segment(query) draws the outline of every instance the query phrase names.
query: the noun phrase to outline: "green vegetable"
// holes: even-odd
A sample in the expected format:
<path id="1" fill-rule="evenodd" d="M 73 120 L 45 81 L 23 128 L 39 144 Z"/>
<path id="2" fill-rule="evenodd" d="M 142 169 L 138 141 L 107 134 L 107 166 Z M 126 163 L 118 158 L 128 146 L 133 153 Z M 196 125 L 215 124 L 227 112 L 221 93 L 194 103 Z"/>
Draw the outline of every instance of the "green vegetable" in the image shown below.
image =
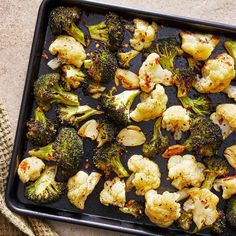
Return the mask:
<path id="1" fill-rule="evenodd" d="M 98 123 L 98 135 L 97 139 L 98 143 L 98 147 L 100 147 L 104 145 L 106 143 L 113 142 L 111 141 L 115 140 L 116 135 L 117 131 L 115 126 L 111 123 L 106 120 L 99 120 Z"/>
<path id="2" fill-rule="evenodd" d="M 131 60 L 135 58 L 140 52 L 135 50 L 131 50 L 127 52 L 118 52 L 118 58 L 119 66 L 120 66 L 127 69 L 128 67 L 129 69 Z"/>
<path id="3" fill-rule="evenodd" d="M 229 54 L 234 58 L 235 63 L 236 65 L 236 41 L 226 41 L 224 44 L 224 46 Z"/>
<path id="4" fill-rule="evenodd" d="M 236 229 L 236 195 L 235 195 L 227 202 L 226 207 L 226 218 L 227 222 L 231 228 Z"/>
<path id="5" fill-rule="evenodd" d="M 133 200 L 129 200 L 127 204 L 126 203 L 124 207 L 119 208 L 120 211 L 126 214 L 130 214 L 134 216 L 136 218 L 140 217 L 143 213 L 143 206 L 137 203 L 137 201 Z"/>

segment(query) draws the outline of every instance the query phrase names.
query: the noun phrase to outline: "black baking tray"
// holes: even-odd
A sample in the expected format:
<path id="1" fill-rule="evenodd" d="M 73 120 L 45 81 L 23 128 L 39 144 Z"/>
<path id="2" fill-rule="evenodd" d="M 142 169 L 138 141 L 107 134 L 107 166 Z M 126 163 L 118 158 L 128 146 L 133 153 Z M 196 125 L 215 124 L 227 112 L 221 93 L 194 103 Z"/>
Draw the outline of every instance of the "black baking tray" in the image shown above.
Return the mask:
<path id="1" fill-rule="evenodd" d="M 51 10 L 58 6 L 64 5 L 65 6 L 71 5 L 80 7 L 84 10 L 80 26 L 86 32 L 84 25 L 84 21 L 89 24 L 94 24 L 100 22 L 108 11 L 115 11 L 127 19 L 137 17 L 149 20 L 155 20 L 159 27 L 158 34 L 158 38 L 162 38 L 177 35 L 181 29 L 213 33 L 220 36 L 222 40 L 213 52 L 212 57 L 224 51 L 222 42 L 227 39 L 236 39 L 236 27 L 219 23 L 205 22 L 198 20 L 167 15 L 133 9 L 83 0 L 63 0 L 59 1 L 51 0 L 44 0 L 41 5 L 39 11 L 29 63 L 27 75 L 21 107 L 10 168 L 9 173 L 6 194 L 6 202 L 9 208 L 15 212 L 31 216 L 38 217 L 101 228 L 129 233 L 136 235 L 171 235 L 175 236 L 188 234 L 181 231 L 173 225 L 170 229 L 161 229 L 154 225 L 144 216 L 139 219 L 135 219 L 128 215 L 122 214 L 114 207 L 106 207 L 99 203 L 99 194 L 103 186 L 104 180 L 100 181 L 93 193 L 87 200 L 85 210 L 81 211 L 70 204 L 68 200 L 65 196 L 57 202 L 47 205 L 38 205 L 31 202 L 26 199 L 23 192 L 24 188 L 17 176 L 17 167 L 20 160 L 25 157 L 28 149 L 32 147 L 27 141 L 26 136 L 26 123 L 30 118 L 35 107 L 32 91 L 34 81 L 39 77 L 37 76 L 52 71 L 46 66 L 47 62 L 42 56 L 42 52 L 47 52 L 48 48 L 54 37 L 51 33 L 48 27 L 48 17 Z M 167 189 L 173 189 L 170 184 L 166 180 L 166 161 L 158 156 L 154 160 L 158 162 L 162 173 L 162 181 Z M 213 110 L 219 103 L 228 102 L 232 103 L 232 100 L 226 98 L 225 94 L 214 94 L 210 96 Z M 176 89 L 172 87 L 166 88 L 169 98 L 168 106 L 173 105 L 177 103 L 176 95 Z M 79 94 L 80 98 L 91 106 L 96 107 L 97 101 L 83 95 L 81 88 L 76 91 Z M 86 140 L 85 143 L 85 156 L 90 161 L 94 147 L 92 143 Z M 236 137 L 233 133 L 224 143 L 219 151 L 221 156 L 225 147 L 236 143 Z M 152 131 L 153 122 L 146 123 L 141 121 L 140 126 L 146 135 Z M 135 59 L 131 68 L 136 73 L 141 64 L 141 55 Z M 129 156 L 135 153 L 141 153 L 139 148 L 129 148 Z M 186 62 L 182 58 L 178 58 L 176 62 L 176 66 L 183 66 Z M 52 110 L 46 114 L 54 119 L 55 106 Z M 226 235 L 235 235 L 236 233 L 227 229 Z M 127 199 L 134 198 L 134 193 L 128 193 Z M 200 235 L 209 235 L 209 231 L 203 231 Z M 126 42 L 131 37 L 126 32 Z M 88 51 L 95 46 L 93 41 Z M 224 201 L 222 201 L 221 208 L 224 208 Z M 84 169 L 84 162 L 80 167 Z M 92 163 L 89 172 L 93 169 Z M 191 94 L 194 95 L 194 90 Z"/>

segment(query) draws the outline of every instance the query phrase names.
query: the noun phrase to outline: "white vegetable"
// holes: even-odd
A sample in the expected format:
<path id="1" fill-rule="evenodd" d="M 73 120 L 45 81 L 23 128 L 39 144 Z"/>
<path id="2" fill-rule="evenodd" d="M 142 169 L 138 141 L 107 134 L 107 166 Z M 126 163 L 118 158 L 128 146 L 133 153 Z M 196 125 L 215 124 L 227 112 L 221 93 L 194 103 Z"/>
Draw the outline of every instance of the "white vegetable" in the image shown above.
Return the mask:
<path id="1" fill-rule="evenodd" d="M 88 121 L 82 125 L 78 132 L 79 136 L 84 137 L 91 138 L 89 139 L 93 140 L 97 139 L 98 135 L 98 124 L 96 120 L 93 119 Z"/>
<path id="2" fill-rule="evenodd" d="M 168 101 L 168 98 L 163 87 L 164 86 L 162 86 L 158 84 L 154 90 L 150 93 L 149 94 L 143 93 L 139 96 L 141 101 L 137 106 L 135 110 L 130 113 L 130 117 L 135 121 L 138 122 L 142 121 L 146 121 L 157 118 L 157 117 L 161 116 L 164 111 L 166 110 L 166 106 Z"/>
<path id="3" fill-rule="evenodd" d="M 138 76 L 134 73 L 128 70 L 118 68 L 116 71 L 115 76 L 115 82 L 117 87 L 119 85 L 119 81 L 121 81 L 122 85 L 125 89 L 134 89 L 139 88 L 139 80 Z"/>
<path id="4" fill-rule="evenodd" d="M 181 106 L 177 105 L 169 107 L 163 114 L 162 125 L 162 127 L 170 131 L 174 134 L 174 139 L 177 140 L 181 139 L 182 135 L 182 132 L 189 130 L 190 126 L 190 119 L 189 114 L 188 114 L 186 109 Z"/>
<path id="5" fill-rule="evenodd" d="M 36 157 L 28 157 L 21 161 L 18 168 L 18 175 L 20 179 L 23 183 L 25 183 L 29 181 L 35 181 L 40 175 L 45 166 L 44 162 Z"/>
<path id="6" fill-rule="evenodd" d="M 228 97 L 234 99 L 232 100 L 236 101 L 236 86 L 230 85 L 223 91 L 223 92 L 227 94 Z"/>
<path id="7" fill-rule="evenodd" d="M 158 188 L 160 185 L 160 181 L 161 173 L 160 173 L 158 165 L 154 162 L 146 158 L 141 155 L 133 155 L 128 161 L 128 168 L 133 172 L 132 177 L 132 184 L 136 189 L 136 194 L 139 195 L 143 195 L 149 190 Z"/>
<path id="8" fill-rule="evenodd" d="M 135 27 L 135 29 L 132 40 L 131 38 L 130 40 L 130 44 L 135 50 L 140 51 L 146 48 L 150 47 L 150 46 L 155 39 L 156 39 L 158 27 L 156 23 L 154 22 L 153 21 L 151 25 L 147 22 L 143 20 L 137 18 L 133 20 Z"/>
<path id="9" fill-rule="evenodd" d="M 146 140 L 146 138 L 142 131 L 140 127 L 131 125 L 121 130 L 117 136 L 117 141 L 121 143 L 125 146 L 138 146 L 144 144 Z"/>
<path id="10" fill-rule="evenodd" d="M 56 69 L 58 67 L 62 64 L 67 64 L 77 66 L 75 67 L 80 68 L 86 58 L 86 54 L 84 49 L 82 45 L 72 37 L 63 35 L 59 35 L 56 39 L 50 46 L 49 48 L 49 52 L 53 55 L 57 55 L 57 59 L 53 59 L 53 62 L 49 62 L 48 64 L 52 69 Z"/>
<path id="11" fill-rule="evenodd" d="M 148 93 L 154 89 L 155 85 L 160 83 L 165 85 L 167 86 L 171 85 L 172 79 L 172 73 L 168 70 L 162 68 L 159 62 L 160 56 L 156 53 L 151 53 L 146 59 L 143 63 L 139 71 L 139 81 L 140 87 L 142 91 Z"/>
<path id="12" fill-rule="evenodd" d="M 225 199 L 229 199 L 232 195 L 236 194 L 236 175 L 232 176 L 226 177 L 225 178 L 217 179 L 214 184 L 214 189 L 218 191 L 220 191 L 220 188 L 222 188 L 223 192 L 222 196 L 224 200 Z"/>
<path id="13" fill-rule="evenodd" d="M 168 170 L 168 177 L 173 180 L 172 185 L 176 188 L 180 190 L 188 186 L 200 187 L 205 178 L 204 173 L 205 167 L 201 162 L 197 162 L 194 156 L 187 154 L 189 155 L 179 156 L 172 156 L 168 161 L 168 166 L 167 164 Z"/>
<path id="14" fill-rule="evenodd" d="M 104 183 L 104 189 L 101 191 L 100 196 L 100 202 L 105 205 L 108 206 L 108 205 L 112 205 L 120 207 L 124 207 L 126 201 L 125 190 L 125 184 L 123 180 L 119 180 L 121 179 L 119 177 L 115 177 L 113 180 L 109 180 Z"/>
<path id="15" fill-rule="evenodd" d="M 202 188 L 204 189 L 197 188 L 193 188 L 189 190 L 190 198 L 184 203 L 183 208 L 184 210 L 188 212 L 192 212 L 193 216 L 193 220 L 199 230 L 201 230 L 203 227 L 211 225 L 218 219 L 219 215 L 218 211 L 217 210 L 217 205 L 219 201 L 219 198 L 208 189 Z"/>
<path id="16" fill-rule="evenodd" d="M 234 59 L 226 53 L 223 53 L 219 55 L 216 58 L 208 60 L 203 67 L 201 71 L 202 71 L 202 78 L 201 78 L 195 81 L 193 85 L 196 90 L 201 93 L 216 93 L 224 91 L 230 84 L 231 80 L 233 80 L 235 76 L 234 63 Z"/>
<path id="17" fill-rule="evenodd" d="M 226 148 L 224 152 L 224 155 L 227 160 L 232 167 L 236 170 L 236 145 L 232 145 L 232 146 Z"/>
<path id="18" fill-rule="evenodd" d="M 219 42 L 220 41 L 219 38 L 213 35 L 209 34 L 201 34 L 189 32 L 181 32 L 180 35 L 182 39 L 182 46 L 181 46 L 184 51 L 192 56 L 194 59 L 199 60 L 205 60 L 209 57 L 216 46 Z"/>
<path id="19" fill-rule="evenodd" d="M 93 172 L 89 175 L 83 171 L 79 171 L 77 174 L 69 179 L 67 184 L 68 190 L 67 196 L 71 203 L 75 205 L 76 207 L 80 209 L 84 209 L 85 202 L 89 194 L 91 194 L 101 177 L 101 174 L 94 172 Z"/>

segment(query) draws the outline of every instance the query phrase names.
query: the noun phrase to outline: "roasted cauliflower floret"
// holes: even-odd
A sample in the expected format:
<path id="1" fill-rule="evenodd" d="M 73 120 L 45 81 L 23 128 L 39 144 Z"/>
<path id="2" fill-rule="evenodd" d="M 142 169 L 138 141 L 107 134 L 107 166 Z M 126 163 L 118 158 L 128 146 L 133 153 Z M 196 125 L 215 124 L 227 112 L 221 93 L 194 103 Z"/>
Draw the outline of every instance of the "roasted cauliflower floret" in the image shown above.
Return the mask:
<path id="1" fill-rule="evenodd" d="M 80 209 L 84 209 L 85 202 L 89 194 L 91 194 L 101 177 L 101 174 L 94 172 L 93 172 L 89 175 L 83 171 L 79 171 L 77 174 L 70 178 L 67 185 L 68 191 L 67 196 L 70 202 Z"/>
<path id="2" fill-rule="evenodd" d="M 188 186 L 200 187 L 202 182 L 203 182 L 205 177 L 204 174 L 205 167 L 201 162 L 197 162 L 194 156 L 188 154 L 183 156 L 177 155 L 179 156 L 173 156 L 169 159 L 167 167 L 168 167 L 168 177 L 173 180 L 172 185 L 176 188 L 180 190 Z"/>
<path id="3" fill-rule="evenodd" d="M 214 189 L 218 191 L 220 191 L 220 188 L 222 188 L 223 192 L 222 197 L 224 198 L 222 199 L 227 199 L 231 198 L 232 195 L 236 194 L 236 175 L 232 176 L 226 177 L 225 178 L 217 179 L 214 184 Z"/>
<path id="4" fill-rule="evenodd" d="M 115 76 L 115 83 L 117 87 L 119 85 L 119 81 L 121 81 L 122 86 L 126 89 L 134 89 L 139 88 L 139 80 L 138 76 L 134 73 L 128 70 L 118 68 L 116 71 Z"/>
<path id="5" fill-rule="evenodd" d="M 158 165 L 154 162 L 146 158 L 141 155 L 133 155 L 128 161 L 128 167 L 133 173 L 132 180 L 132 184 L 136 189 L 136 194 L 139 195 L 143 195 L 149 190 L 158 188 L 160 185 L 160 181 L 161 173 L 160 173 Z"/>
<path id="6" fill-rule="evenodd" d="M 150 47 L 151 43 L 156 39 L 158 27 L 156 23 L 154 22 L 153 21 L 151 25 L 147 22 L 143 20 L 137 18 L 133 20 L 135 28 L 134 32 L 133 37 L 134 38 L 130 39 L 130 44 L 135 50 L 140 51 L 146 48 Z"/>
<path id="7" fill-rule="evenodd" d="M 212 113 L 210 119 L 221 128 L 223 139 L 226 139 L 236 128 L 236 104 L 221 104 L 216 107 L 216 112 Z"/>
<path id="8" fill-rule="evenodd" d="M 227 96 L 235 101 L 236 101 L 236 86 L 232 85 L 230 85 L 223 91 L 226 95 L 227 93 Z"/>
<path id="9" fill-rule="evenodd" d="M 56 58 L 52 60 L 47 64 L 53 69 L 57 69 L 56 68 L 63 64 L 67 64 L 77 66 L 75 67 L 80 68 L 86 58 L 86 54 L 84 49 L 82 45 L 72 37 L 62 35 L 57 37 L 55 41 L 51 44 L 49 48 L 49 52 L 53 55 L 57 54 L 57 58 Z"/>
<path id="10" fill-rule="evenodd" d="M 29 181 L 35 181 L 40 175 L 45 166 L 44 162 L 36 157 L 28 157 L 21 161 L 18 168 L 18 175 L 20 179 L 23 183 L 25 183 Z"/>
<path id="11" fill-rule="evenodd" d="M 182 46 L 181 46 L 184 51 L 189 54 L 195 59 L 200 61 L 208 59 L 214 49 L 219 42 L 220 41 L 219 38 L 213 35 L 209 34 L 201 34 L 189 32 L 181 32 L 180 35 L 182 39 Z"/>
<path id="12" fill-rule="evenodd" d="M 188 212 L 192 212 L 193 216 L 193 220 L 199 230 L 200 230 L 205 227 L 211 225 L 217 220 L 219 216 L 219 212 L 217 210 L 217 205 L 219 201 L 219 198 L 208 189 L 202 188 L 204 189 L 197 188 L 193 188 L 189 190 L 190 198 L 184 203 L 183 208 L 184 210 Z"/>
<path id="13" fill-rule="evenodd" d="M 125 184 L 123 180 L 119 180 L 121 179 L 119 177 L 115 177 L 113 180 L 109 180 L 104 183 L 104 189 L 101 191 L 100 196 L 100 202 L 105 205 L 108 206 L 108 205 L 112 205 L 120 207 L 124 207 L 126 201 L 125 188 Z"/>
<path id="14" fill-rule="evenodd" d="M 130 117 L 135 121 L 138 122 L 142 121 L 146 121 L 157 118 L 157 117 L 161 116 L 164 111 L 166 110 L 166 106 L 168 101 L 168 98 L 162 85 L 156 85 L 156 87 L 152 92 L 148 94 L 144 93 L 141 94 L 140 97 L 141 102 L 137 105 L 136 109 L 130 113 Z"/>
<path id="15" fill-rule="evenodd" d="M 189 130 L 190 126 L 190 118 L 188 113 L 186 109 L 181 106 L 177 105 L 169 107 L 163 114 L 162 125 L 162 127 L 170 131 L 174 134 L 174 139 L 176 140 L 180 140 L 182 136 L 182 132 Z"/>
<path id="16" fill-rule="evenodd" d="M 216 93 L 224 91 L 229 85 L 231 81 L 232 80 L 233 80 L 235 75 L 234 64 L 234 59 L 226 53 L 222 53 L 215 58 L 211 59 L 206 62 L 201 70 L 202 74 L 202 78 L 196 80 L 193 84 L 194 87 L 198 92 L 203 93 Z"/>
<path id="17" fill-rule="evenodd" d="M 165 85 L 168 86 L 171 84 L 172 78 L 172 74 L 169 70 L 165 69 L 163 69 L 159 62 L 160 58 L 160 56 L 156 53 L 151 53 L 146 59 L 143 63 L 139 71 L 139 84 L 142 91 L 148 93 L 153 90 L 156 84 L 160 83 Z"/>
<path id="18" fill-rule="evenodd" d="M 236 145 L 232 145 L 232 146 L 226 148 L 224 152 L 224 156 L 227 160 L 230 165 L 236 170 Z"/>
<path id="19" fill-rule="evenodd" d="M 173 224 L 173 222 L 179 218 L 181 214 L 180 212 L 181 210 L 181 204 L 177 203 L 179 196 L 177 193 L 171 193 L 167 191 L 162 194 L 157 194 L 157 192 L 153 190 L 149 190 L 145 195 L 145 214 L 149 217 L 150 221 L 159 226 L 159 227 L 166 228 Z"/>

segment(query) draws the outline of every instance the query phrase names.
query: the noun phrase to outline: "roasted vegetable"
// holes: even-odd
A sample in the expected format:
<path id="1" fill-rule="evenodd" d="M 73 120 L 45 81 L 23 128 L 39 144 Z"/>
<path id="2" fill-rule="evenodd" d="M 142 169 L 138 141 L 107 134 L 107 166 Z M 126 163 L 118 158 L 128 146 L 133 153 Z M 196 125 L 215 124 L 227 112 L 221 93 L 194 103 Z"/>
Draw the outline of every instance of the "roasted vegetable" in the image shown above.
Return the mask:
<path id="1" fill-rule="evenodd" d="M 80 18 L 81 13 L 79 8 L 75 7 L 65 7 L 61 6 L 56 8 L 51 12 L 49 19 L 49 23 L 52 33 L 60 35 L 64 32 L 66 32 L 78 41 L 85 46 L 86 44 L 84 34 L 76 25 Z"/>
<path id="2" fill-rule="evenodd" d="M 86 105 L 82 105 L 84 106 L 60 106 L 58 109 L 58 116 L 60 120 L 63 124 L 69 124 L 76 127 L 79 127 L 80 123 L 81 122 L 92 116 L 96 115 L 100 115 L 104 113 Z"/>
<path id="3" fill-rule="evenodd" d="M 35 145 L 39 146 L 43 146 L 49 144 L 53 139 L 56 134 L 57 130 L 57 124 L 52 120 L 47 118 L 44 113 L 39 106 L 34 111 L 34 118 L 27 122 L 27 126 L 28 130 L 26 135 L 29 141 L 30 141 Z"/>
<path id="4" fill-rule="evenodd" d="M 131 50 L 127 52 L 118 52 L 117 57 L 118 55 L 118 62 L 120 67 L 126 68 L 126 69 L 130 67 L 130 64 L 133 58 L 134 59 L 140 52 L 135 50 Z"/>
<path id="5" fill-rule="evenodd" d="M 44 171 L 37 180 L 26 185 L 25 190 L 25 197 L 30 200 L 34 202 L 42 204 L 43 203 L 50 203 L 55 201 L 59 199 L 64 192 L 66 188 L 66 187 L 65 183 L 55 181 L 55 177 L 57 172 L 57 167 L 55 166 L 47 166 Z"/>
<path id="6" fill-rule="evenodd" d="M 232 145 L 232 146 L 227 147 L 224 152 L 224 156 L 227 160 L 230 165 L 236 170 L 236 145 Z"/>
<path id="7" fill-rule="evenodd" d="M 116 142 L 112 142 L 114 143 L 108 143 L 104 144 L 101 148 L 97 149 L 97 151 L 93 157 L 93 161 L 96 167 L 99 169 L 103 170 L 105 174 L 105 176 L 109 176 L 111 171 L 114 171 L 120 178 L 129 176 L 128 172 L 126 171 L 121 162 L 121 157 L 122 159 L 126 152 L 125 147 L 120 144 Z"/>
<path id="8" fill-rule="evenodd" d="M 236 196 L 234 196 L 227 202 L 226 209 L 226 218 L 227 222 L 230 226 L 231 228 L 236 229 Z"/>
<path id="9" fill-rule="evenodd" d="M 115 76 L 115 83 L 118 87 L 120 80 L 122 85 L 125 89 L 135 89 L 139 88 L 139 79 L 138 75 L 137 75 L 131 71 L 123 69 L 118 68 L 116 71 Z"/>
<path id="10" fill-rule="evenodd" d="M 113 90 L 111 90 L 107 93 L 102 95 L 101 98 L 101 104 L 108 118 L 118 125 L 120 126 L 124 126 L 124 127 L 130 124 L 131 123 L 130 116 L 130 108 L 135 98 L 140 92 L 139 90 L 128 90 L 116 95 L 113 95 Z"/>
<path id="11" fill-rule="evenodd" d="M 71 175 L 75 174 L 78 170 L 79 168 L 80 162 L 83 156 L 83 143 L 81 139 L 73 128 L 62 128 L 59 133 L 55 141 L 55 142 L 52 143 L 44 147 L 32 149 L 28 152 L 30 156 L 34 156 L 47 161 L 53 161 L 57 162 L 59 166 L 62 170 L 71 174 Z"/>
<path id="12" fill-rule="evenodd" d="M 75 94 L 68 92 L 67 92 L 59 85 L 60 75 L 57 73 L 51 73 L 43 75 L 40 78 L 34 82 L 34 95 L 37 103 L 40 107 L 42 109 L 46 111 L 47 111 L 51 108 L 51 104 L 56 103 L 58 103 L 70 105 L 79 105 L 78 96 Z"/>
<path id="13" fill-rule="evenodd" d="M 128 203 L 126 203 L 124 207 L 119 208 L 120 211 L 126 214 L 130 214 L 134 216 L 136 218 L 140 217 L 143 213 L 143 209 L 142 205 L 141 205 L 134 200 L 129 200 Z"/>
<path id="14" fill-rule="evenodd" d="M 106 15 L 106 20 L 99 23 L 100 24 L 95 25 L 87 26 L 90 33 L 91 38 L 95 40 L 99 40 L 105 42 L 108 47 L 113 51 L 114 51 L 118 50 L 121 46 L 122 42 L 124 38 L 125 30 L 121 17 L 114 13 L 110 12 L 110 13 Z"/>
<path id="15" fill-rule="evenodd" d="M 235 63 L 236 65 L 236 41 L 226 41 L 225 43 L 224 41 L 224 46 L 229 54 L 230 54 L 230 56 L 234 58 Z"/>
<path id="16" fill-rule="evenodd" d="M 214 184 L 214 188 L 216 191 L 220 191 L 222 187 L 223 192 L 222 195 L 223 200 L 224 199 L 228 199 L 235 194 L 236 194 L 236 175 L 231 175 L 233 176 L 228 176 L 223 178 L 217 179 L 216 180 Z"/>

